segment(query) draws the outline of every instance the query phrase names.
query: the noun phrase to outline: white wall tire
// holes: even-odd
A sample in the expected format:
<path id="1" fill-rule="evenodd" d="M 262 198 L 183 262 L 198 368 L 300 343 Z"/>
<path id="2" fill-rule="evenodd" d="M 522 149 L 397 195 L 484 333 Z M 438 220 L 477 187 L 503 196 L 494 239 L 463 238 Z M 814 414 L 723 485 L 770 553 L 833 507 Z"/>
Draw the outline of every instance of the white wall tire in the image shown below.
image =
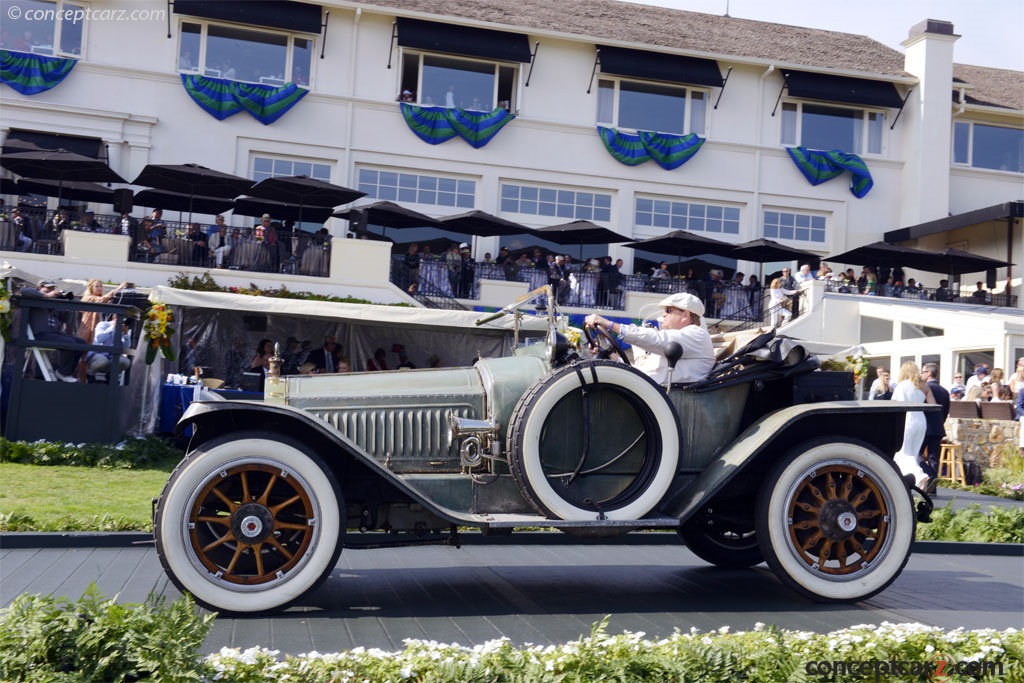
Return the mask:
<path id="1" fill-rule="evenodd" d="M 318 585 L 333 570 L 342 546 L 344 505 L 335 479 L 317 456 L 304 451 L 300 444 L 283 436 L 264 432 L 250 432 L 213 439 L 192 453 L 171 475 L 159 500 L 154 525 L 158 555 L 172 582 L 206 608 L 220 612 L 253 614 L 280 610 Z"/>
<path id="2" fill-rule="evenodd" d="M 676 473 L 680 444 L 678 419 L 663 390 L 643 373 L 614 362 L 596 361 L 562 368 L 536 382 L 519 401 L 510 420 L 509 439 L 510 469 L 526 499 L 542 514 L 563 520 L 595 520 L 602 514 L 613 520 L 640 519 L 657 505 L 668 490 Z"/>
<path id="3" fill-rule="evenodd" d="M 908 559 L 915 532 L 916 520 L 910 495 L 892 462 L 871 446 L 855 440 L 820 439 L 803 444 L 778 463 L 763 483 L 757 502 L 756 528 L 761 550 L 770 568 L 784 583 L 805 596 L 824 602 L 852 602 L 865 599 L 885 589 L 900 574 Z"/>

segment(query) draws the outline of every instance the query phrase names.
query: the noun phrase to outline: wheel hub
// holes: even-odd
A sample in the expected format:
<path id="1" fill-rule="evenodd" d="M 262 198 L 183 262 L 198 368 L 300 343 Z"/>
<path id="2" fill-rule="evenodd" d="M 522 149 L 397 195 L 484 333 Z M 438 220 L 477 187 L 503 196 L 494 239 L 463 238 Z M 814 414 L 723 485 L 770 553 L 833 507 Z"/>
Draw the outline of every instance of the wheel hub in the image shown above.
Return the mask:
<path id="1" fill-rule="evenodd" d="M 231 525 L 232 532 L 237 540 L 245 544 L 253 545 L 264 542 L 274 531 L 274 522 L 272 513 L 267 507 L 253 502 L 239 507 L 232 516 Z"/>
<path id="2" fill-rule="evenodd" d="M 819 518 L 820 529 L 825 537 L 833 541 L 841 541 L 851 537 L 857 526 L 857 514 L 855 509 L 848 501 L 840 499 L 828 500 L 823 506 Z"/>

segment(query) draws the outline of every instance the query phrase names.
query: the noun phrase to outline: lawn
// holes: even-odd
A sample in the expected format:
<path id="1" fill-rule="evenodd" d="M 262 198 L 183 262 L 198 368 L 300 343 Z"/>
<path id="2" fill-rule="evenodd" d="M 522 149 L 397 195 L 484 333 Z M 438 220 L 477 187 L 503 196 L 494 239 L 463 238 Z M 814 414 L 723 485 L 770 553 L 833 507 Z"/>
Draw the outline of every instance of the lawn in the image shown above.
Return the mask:
<path id="1" fill-rule="evenodd" d="M 0 466 L 0 529 L 7 531 L 34 529 L 49 531 L 72 530 L 78 528 L 151 531 L 151 500 L 159 494 L 173 466 L 159 469 L 115 469 L 69 466 L 43 466 L 2 462 Z"/>

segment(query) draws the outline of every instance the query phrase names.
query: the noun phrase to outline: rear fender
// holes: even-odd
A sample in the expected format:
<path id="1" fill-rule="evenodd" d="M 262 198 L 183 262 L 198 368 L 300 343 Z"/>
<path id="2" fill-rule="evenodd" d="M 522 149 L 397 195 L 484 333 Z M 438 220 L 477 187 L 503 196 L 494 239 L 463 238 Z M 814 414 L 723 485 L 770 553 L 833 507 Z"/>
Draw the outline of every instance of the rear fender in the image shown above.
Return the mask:
<path id="1" fill-rule="evenodd" d="M 191 426 L 195 428 L 188 447 L 189 451 L 212 438 L 234 432 L 257 430 L 273 432 L 289 436 L 316 451 L 330 468 L 344 491 L 346 500 L 353 499 L 348 488 L 358 481 L 373 480 L 393 487 L 395 500 L 406 499 L 420 504 L 437 516 L 451 523 L 459 523 L 463 519 L 452 511 L 435 503 L 395 474 L 335 428 L 300 409 L 288 406 L 245 401 L 227 401 L 205 402 L 192 402 L 176 426 L 176 435 L 181 436 L 186 428 Z"/>
<path id="2" fill-rule="evenodd" d="M 684 522 L 703 506 L 721 493 L 730 498 L 756 495 L 758 486 L 772 464 L 796 445 L 816 437 L 853 438 L 875 447 L 890 458 L 902 445 L 906 410 L 939 410 L 938 406 L 882 401 L 844 401 L 794 405 L 771 413 L 749 427 L 688 485 L 667 496 L 659 507 L 661 511 Z"/>

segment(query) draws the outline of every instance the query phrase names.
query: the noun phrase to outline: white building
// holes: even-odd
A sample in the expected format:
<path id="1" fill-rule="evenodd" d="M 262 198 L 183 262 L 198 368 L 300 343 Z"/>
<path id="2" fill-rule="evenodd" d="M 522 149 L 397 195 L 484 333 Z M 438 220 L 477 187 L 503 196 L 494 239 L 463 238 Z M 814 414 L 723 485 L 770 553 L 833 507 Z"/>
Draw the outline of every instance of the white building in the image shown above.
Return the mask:
<path id="1" fill-rule="evenodd" d="M 35 134 L 95 139 L 114 170 L 130 181 L 148 164 L 195 163 L 250 178 L 303 173 L 368 192 L 367 201 L 385 198 L 436 217 L 476 208 L 535 228 L 585 218 L 638 241 L 678 227 L 736 244 L 763 236 L 825 257 L 883 239 L 928 249 L 953 247 L 1017 264 L 996 271 L 993 291 L 1019 295 L 1024 256 L 1021 221 L 1024 191 L 1024 73 L 954 63 L 956 36 L 950 23 L 928 19 L 909 29 L 903 53 L 861 36 L 603 0 L 439 2 L 435 0 L 221 2 L 214 0 L 177 0 L 171 9 L 161 0 L 3 0 L 4 48 L 79 60 L 58 85 L 32 96 L 0 87 L 0 126 L 5 137 L 46 141 Z M 1024 349 L 1018 316 L 1004 311 L 984 339 L 974 324 L 955 326 L 964 339 L 921 333 L 934 346 L 908 352 L 899 322 L 911 309 L 932 330 L 937 316 L 920 302 L 874 302 L 825 294 L 798 332 L 833 342 L 866 342 L 873 357 L 940 357 L 944 375 L 980 356 L 1009 368 Z M 128 243 L 118 236 L 74 235 L 64 257 L 8 253 L 0 255 L 40 274 L 134 279 L 138 284 L 163 284 L 169 269 L 127 262 Z M 380 302 L 403 300 L 405 293 L 387 284 L 386 244 L 337 240 L 329 279 L 295 277 L 297 289 L 365 295 Z M 268 126 L 243 110 L 220 121 L 199 106 L 183 84 L 186 79 L 214 88 L 218 79 L 276 87 L 293 82 L 309 92 Z M 484 147 L 459 139 L 431 145 L 413 132 L 398 102 L 406 90 L 419 107 L 452 105 L 515 115 Z M 851 173 L 811 186 L 786 150 L 799 145 L 857 155 L 874 183 L 860 199 L 851 190 Z M 653 160 L 625 165 L 607 150 L 598 127 L 613 141 L 644 154 L 660 142 L 692 145 L 694 134 L 705 141 L 686 162 L 670 171 Z M 523 289 L 506 282 L 481 287 L 481 304 L 500 305 Z M 861 315 L 894 321 L 892 339 L 857 325 Z M 935 308 L 992 321 L 993 311 L 949 303 Z M 596 248 L 634 268 L 634 250 L 616 244 Z M 499 238 L 477 238 L 473 254 L 498 253 Z M 658 131 L 645 148 L 636 144 L 639 131 Z M 939 275 L 912 273 L 934 287 Z M 758 264 L 739 262 L 738 270 L 757 273 Z M 332 233 L 343 234 L 346 224 L 335 218 Z M 16 21 L 7 9 L 16 5 L 25 13 Z M 252 219 L 233 217 L 232 224 L 250 226 Z M 239 283 L 260 280 L 247 272 Z"/>

